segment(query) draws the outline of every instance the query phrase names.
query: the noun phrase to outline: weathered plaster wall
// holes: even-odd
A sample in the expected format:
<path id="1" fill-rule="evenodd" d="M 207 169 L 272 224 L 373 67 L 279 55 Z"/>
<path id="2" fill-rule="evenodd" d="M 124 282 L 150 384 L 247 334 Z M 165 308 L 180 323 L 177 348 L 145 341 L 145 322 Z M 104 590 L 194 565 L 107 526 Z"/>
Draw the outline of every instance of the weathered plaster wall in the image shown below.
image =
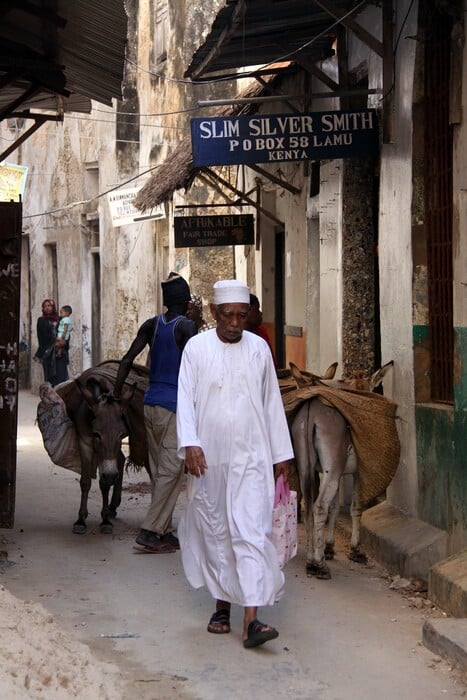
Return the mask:
<path id="1" fill-rule="evenodd" d="M 339 372 L 342 368 L 342 161 L 337 159 L 332 161 L 321 161 L 321 167 L 319 236 L 320 246 L 320 286 L 319 309 L 320 327 L 319 336 L 320 352 L 320 370 L 323 370 L 333 362 L 339 362 Z"/>
<path id="2" fill-rule="evenodd" d="M 105 232 L 101 242 L 101 259 L 102 355 L 106 358 L 120 358 L 129 346 L 141 323 L 156 312 L 157 279 L 154 274 L 155 256 L 154 230 L 152 222 L 140 222 L 112 229 L 108 204 L 103 199 L 99 210 L 101 226 Z M 152 2 L 130 2 L 127 6 L 129 17 L 129 36 L 127 54 L 131 62 L 126 63 L 122 100 L 118 102 L 115 130 L 110 138 L 109 149 L 111 153 L 109 160 L 113 165 L 113 170 L 100 171 L 100 191 L 105 191 L 132 178 L 147 169 L 148 161 L 143 146 L 158 135 L 157 120 L 149 116 L 152 112 L 152 95 L 150 75 L 134 65 L 152 67 L 159 45 L 151 40 L 155 23 L 154 6 Z M 141 186 L 145 179 L 136 179 L 123 187 Z"/>
<path id="3" fill-rule="evenodd" d="M 241 251 L 236 250 L 236 269 L 238 274 L 250 284 L 262 303 L 263 321 L 269 331 L 274 345 L 274 334 L 276 329 L 280 333 L 279 320 L 275 315 L 276 292 L 275 287 L 275 251 L 277 230 L 283 228 L 285 233 L 284 277 L 283 284 L 285 295 L 284 324 L 301 328 L 302 336 L 284 337 L 285 355 L 284 364 L 293 361 L 303 368 L 306 363 L 306 300 L 307 278 L 307 231 L 306 212 L 307 186 L 303 162 L 282 162 L 261 164 L 261 168 L 299 190 L 297 195 L 246 167 L 240 170 L 240 183 L 247 192 L 259 184 L 261 205 L 277 219 L 276 221 L 251 210 L 259 220 L 260 240 L 259 248 L 254 251 L 254 261 L 240 260 Z M 300 76 L 290 76 L 281 83 L 281 90 L 286 94 L 302 94 L 303 88 Z M 257 109 L 260 114 L 274 114 L 291 111 L 289 105 L 266 101 Z M 254 268 L 254 278 L 250 279 L 249 272 Z M 250 247 L 249 257 L 253 252 Z"/>
<path id="4" fill-rule="evenodd" d="M 361 71 L 368 76 L 368 85 L 369 89 L 382 89 L 382 58 L 373 51 L 369 50 L 368 46 L 357 38 L 354 33 L 348 32 L 348 64 L 349 72 L 353 72 L 357 74 Z M 358 23 L 380 41 L 382 41 L 382 16 L 381 7 L 368 5 L 358 17 Z M 381 108 L 381 94 L 368 95 L 368 107 L 379 109 Z"/>
<path id="5" fill-rule="evenodd" d="M 308 199 L 307 224 L 307 297 L 306 318 L 307 334 L 306 367 L 318 374 L 323 374 L 325 370 L 325 358 L 320 359 L 320 299 L 321 295 L 320 282 L 320 245 L 321 247 L 319 224 L 319 194 Z"/>
<path id="6" fill-rule="evenodd" d="M 454 335 L 454 444 L 453 465 L 451 481 L 452 491 L 452 500 L 451 547 L 454 552 L 467 544 L 467 476 L 465 447 L 467 440 L 467 193 L 467 166 L 465 155 L 467 148 L 467 43 L 464 39 L 463 56 L 462 104 L 462 121 L 454 130 L 453 190 L 454 194 L 453 239 L 453 275 L 454 279 L 453 300 Z M 467 10 L 467 1 L 464 0 L 464 18 Z"/>
<path id="7" fill-rule="evenodd" d="M 465 158 L 465 141 L 466 127 L 464 118 L 453 127 L 453 286 L 454 296 L 453 313 L 454 335 L 454 401 L 452 406 L 432 402 L 430 378 L 430 348 L 429 335 L 425 220 L 424 222 L 423 117 L 424 112 L 423 49 L 422 45 L 418 62 L 420 75 L 416 73 L 414 100 L 414 188 L 412 209 L 413 225 L 414 288 L 413 331 L 414 344 L 417 456 L 419 483 L 419 514 L 422 519 L 448 531 L 450 551 L 454 552 L 465 546 L 467 539 L 467 481 L 465 473 L 465 449 L 467 430 L 466 410 L 467 406 L 467 351 L 465 271 L 467 261 L 465 255 L 465 207 L 464 194 L 467 184 Z M 466 84 L 463 79 L 461 84 L 453 85 L 454 92 L 462 86 L 462 102 L 465 109 Z M 467 65 L 464 45 L 464 72 Z"/>
<path id="8" fill-rule="evenodd" d="M 262 216 L 260 226 L 260 249 L 255 253 L 256 267 L 257 271 L 256 276 L 256 289 L 255 293 L 259 296 L 263 313 L 263 321 L 267 328 L 272 342 L 274 343 L 275 328 L 276 324 L 275 311 L 275 291 L 274 287 L 275 271 L 275 250 L 276 224 L 269 218 Z M 275 212 L 275 192 L 272 188 L 270 191 L 263 191 L 261 195 L 261 202 L 267 211 Z"/>
<path id="9" fill-rule="evenodd" d="M 237 81 L 197 84 L 183 81 L 183 75 L 195 51 L 202 42 L 220 7 L 224 5 L 223 0 L 215 0 L 207 4 L 194 0 L 184 2 L 168 3 L 169 35 L 166 72 L 167 76 L 176 76 L 181 80 L 177 82 L 168 80 L 162 86 L 162 95 L 158 93 L 159 103 L 164 105 L 163 111 L 183 111 L 166 122 L 167 126 L 164 132 L 164 143 L 171 143 L 165 152 L 171 151 L 179 140 L 190 134 L 189 122 L 190 118 L 214 113 L 215 108 L 196 109 L 198 101 L 232 96 L 241 90 Z M 215 190 L 196 180 L 188 192 L 179 191 L 174 194 L 173 205 L 168 206 L 169 216 L 165 226 L 161 223 L 168 241 L 163 268 L 163 277 L 170 270 L 176 270 L 189 281 L 192 291 L 202 296 L 204 317 L 207 322 L 212 322 L 208 305 L 212 300 L 212 286 L 216 280 L 240 275 L 235 265 L 235 254 L 243 264 L 243 246 L 234 251 L 232 246 L 223 247 L 189 248 L 175 249 L 173 241 L 173 216 L 178 214 L 187 215 L 227 212 L 238 213 L 235 209 L 202 209 L 186 208 L 177 210 L 177 206 L 184 206 L 196 204 L 224 203 Z M 235 168 L 225 168 L 222 176 L 235 184 Z"/>
<path id="10" fill-rule="evenodd" d="M 287 171 L 282 175 L 290 182 L 301 190 L 299 195 L 294 195 L 285 192 L 276 199 L 276 212 L 279 218 L 286 222 L 285 231 L 285 326 L 301 329 L 301 336 L 285 334 L 285 366 L 292 361 L 300 367 L 305 367 L 306 361 L 306 301 L 307 279 L 307 236 L 306 203 L 307 194 L 306 187 L 303 181 L 303 163 L 296 163 L 290 175 Z"/>
<path id="11" fill-rule="evenodd" d="M 24 271 L 30 274 L 30 287 L 23 285 L 21 325 L 30 328 L 32 354 L 37 347 L 35 327 L 42 299 L 52 296 L 61 304 L 68 303 L 73 307 L 74 330 L 71 343 L 70 374 L 75 376 L 95 361 L 96 350 L 100 348 L 100 359 L 121 357 L 144 320 L 161 309 L 160 280 L 173 268 L 190 277 L 189 251 L 176 251 L 169 244 L 172 234 L 172 210 L 168 206 L 168 219 L 155 222 L 144 222 L 113 228 L 106 196 L 96 197 L 115 187 L 141 186 L 152 168 L 161 163 L 182 137 L 189 134 L 189 113 L 183 111 L 196 105 L 197 100 L 225 92 L 225 83 L 208 87 L 187 85 L 182 77 L 186 66 L 222 2 L 218 0 L 208 4 L 186 0 L 168 3 L 163 0 L 128 1 L 130 32 L 122 101 L 110 107 L 95 103 L 91 115 L 66 115 L 64 123 L 44 125 L 9 157 L 9 161 L 29 166 L 24 202 L 24 230 L 30 240 L 30 258 Z M 204 262 L 210 263 L 217 250 L 195 253 L 195 285 L 212 287 L 212 264 L 202 279 Z M 32 387 L 36 390 L 42 379 L 41 367 L 31 362 Z M 11 141 L 12 134 L 7 123 L 0 124 L 1 135 Z M 24 130 L 26 125 L 10 122 L 12 128 Z M 96 319 L 95 309 L 100 307 L 100 317 Z"/>
<path id="12" fill-rule="evenodd" d="M 394 369 L 391 386 L 385 383 L 385 394 L 393 398 L 399 405 L 398 414 L 400 418 L 398 425 L 402 448 L 399 468 L 388 492 L 388 500 L 402 510 L 414 516 L 418 514 L 418 488 L 414 412 L 412 332 L 412 283 L 411 216 L 412 187 L 411 148 L 413 80 L 414 73 L 415 48 L 413 40 L 405 38 L 417 34 L 417 2 L 412 5 L 406 20 L 396 60 L 394 143 L 382 145 L 381 161 L 379 235 L 381 335 L 382 363 L 394 359 Z M 396 36 L 409 8 L 409 2 L 401 2 L 397 4 L 396 25 Z"/>
<path id="13" fill-rule="evenodd" d="M 75 328 L 70 359 L 72 371 L 81 366 L 82 358 L 81 340 L 83 321 L 80 293 L 80 275 L 78 261 L 80 257 L 81 221 L 73 207 L 64 210 L 64 205 L 82 199 L 80 164 L 80 143 L 75 122 L 68 121 L 63 124 L 46 124 L 9 156 L 9 161 L 29 166 L 23 202 L 23 230 L 30 238 L 30 261 L 24 261 L 23 274 L 29 274 L 31 288 L 22 290 L 31 296 L 22 298 L 22 324 L 31 323 L 31 357 L 37 348 L 37 339 L 35 330 L 37 319 L 41 312 L 41 303 L 44 298 L 53 297 L 59 306 L 68 303 L 73 307 L 73 320 Z M 43 379 L 42 368 L 35 363 L 31 363 L 31 383 L 36 388 Z M 7 134 L 8 130 L 2 122 L 2 133 Z M 54 253 L 55 249 L 57 267 L 54 271 Z"/>

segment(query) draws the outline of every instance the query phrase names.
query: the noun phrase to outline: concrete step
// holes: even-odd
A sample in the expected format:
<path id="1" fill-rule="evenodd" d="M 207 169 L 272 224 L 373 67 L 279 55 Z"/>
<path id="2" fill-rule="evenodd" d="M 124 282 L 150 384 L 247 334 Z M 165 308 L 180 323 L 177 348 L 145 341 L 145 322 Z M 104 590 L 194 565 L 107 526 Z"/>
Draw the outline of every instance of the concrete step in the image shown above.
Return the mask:
<path id="1" fill-rule="evenodd" d="M 429 572 L 432 566 L 448 556 L 448 537 L 446 532 L 417 519 L 406 515 L 385 501 L 365 511 L 362 518 L 361 533 L 361 543 L 366 552 L 392 573 L 396 573 L 405 578 L 417 578 L 428 582 Z"/>
<path id="2" fill-rule="evenodd" d="M 429 597 L 449 614 L 455 617 L 463 618 L 467 618 L 467 547 L 461 551 L 437 563 L 431 567 L 429 574 L 428 589 Z"/>
<path id="3" fill-rule="evenodd" d="M 425 621 L 423 628 L 423 642 L 425 646 L 438 655 L 448 660 L 455 666 L 465 672 L 467 672 L 467 619 L 460 619 L 448 618 L 446 619 L 433 619 Z"/>
<path id="4" fill-rule="evenodd" d="M 361 542 L 365 551 L 390 572 L 405 578 L 417 578 L 428 582 L 428 597 L 448 614 L 455 617 L 428 620 L 423 624 L 423 642 L 430 650 L 448 660 L 463 672 L 467 671 L 467 549 L 449 557 L 447 556 L 448 540 L 447 533 L 417 519 L 403 514 L 385 501 L 365 512 L 362 517 Z"/>

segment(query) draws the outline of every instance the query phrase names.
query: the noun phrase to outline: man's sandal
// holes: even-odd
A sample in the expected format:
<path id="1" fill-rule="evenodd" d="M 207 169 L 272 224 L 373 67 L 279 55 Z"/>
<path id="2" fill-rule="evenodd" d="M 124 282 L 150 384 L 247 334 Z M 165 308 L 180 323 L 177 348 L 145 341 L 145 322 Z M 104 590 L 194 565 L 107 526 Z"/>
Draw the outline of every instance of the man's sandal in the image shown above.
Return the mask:
<path id="1" fill-rule="evenodd" d="M 226 634 L 230 632 L 230 609 L 223 608 L 213 613 L 211 617 L 207 627 L 207 631 L 214 634 Z"/>
<path id="2" fill-rule="evenodd" d="M 249 624 L 247 631 L 247 638 L 243 642 L 243 646 L 246 648 L 252 648 L 261 645 L 270 640 L 277 638 L 280 635 L 276 629 L 265 624 L 256 619 Z"/>

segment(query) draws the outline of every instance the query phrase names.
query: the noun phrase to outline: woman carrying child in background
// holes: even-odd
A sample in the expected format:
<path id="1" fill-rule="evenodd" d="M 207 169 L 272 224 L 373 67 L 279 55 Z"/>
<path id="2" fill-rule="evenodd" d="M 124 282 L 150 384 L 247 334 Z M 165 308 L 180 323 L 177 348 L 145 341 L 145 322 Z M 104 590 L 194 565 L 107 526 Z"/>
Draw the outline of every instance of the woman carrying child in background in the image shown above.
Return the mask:
<path id="1" fill-rule="evenodd" d="M 39 346 L 34 358 L 35 361 L 42 364 L 44 373 L 44 382 L 50 382 L 53 386 L 57 383 L 56 378 L 55 350 L 56 332 L 58 317 L 54 300 L 50 299 L 45 299 L 42 303 L 42 316 L 37 319 L 37 337 Z"/>
<path id="2" fill-rule="evenodd" d="M 69 380 L 68 370 L 69 358 L 69 346 L 70 334 L 73 328 L 73 325 L 70 317 L 72 313 L 72 309 L 70 305 L 65 305 L 60 308 L 59 317 L 59 321 L 57 329 L 57 335 L 55 343 L 56 384 Z"/>

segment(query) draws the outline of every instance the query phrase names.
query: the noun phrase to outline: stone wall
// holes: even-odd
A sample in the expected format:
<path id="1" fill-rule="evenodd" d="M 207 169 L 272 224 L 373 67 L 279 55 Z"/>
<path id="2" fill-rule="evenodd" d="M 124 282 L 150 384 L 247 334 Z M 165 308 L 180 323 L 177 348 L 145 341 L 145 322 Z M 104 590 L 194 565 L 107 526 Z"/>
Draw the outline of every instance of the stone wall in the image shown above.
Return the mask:
<path id="1" fill-rule="evenodd" d="M 377 247 L 375 234 L 376 208 L 375 165 L 370 159 L 346 159 L 344 163 L 343 188 L 342 196 L 343 208 L 343 242 L 342 246 L 343 276 L 343 376 L 350 377 L 361 370 L 368 375 L 376 369 L 375 365 L 379 358 L 379 352 L 376 348 L 376 340 L 379 318 L 376 300 L 377 280 L 375 280 Z"/>

